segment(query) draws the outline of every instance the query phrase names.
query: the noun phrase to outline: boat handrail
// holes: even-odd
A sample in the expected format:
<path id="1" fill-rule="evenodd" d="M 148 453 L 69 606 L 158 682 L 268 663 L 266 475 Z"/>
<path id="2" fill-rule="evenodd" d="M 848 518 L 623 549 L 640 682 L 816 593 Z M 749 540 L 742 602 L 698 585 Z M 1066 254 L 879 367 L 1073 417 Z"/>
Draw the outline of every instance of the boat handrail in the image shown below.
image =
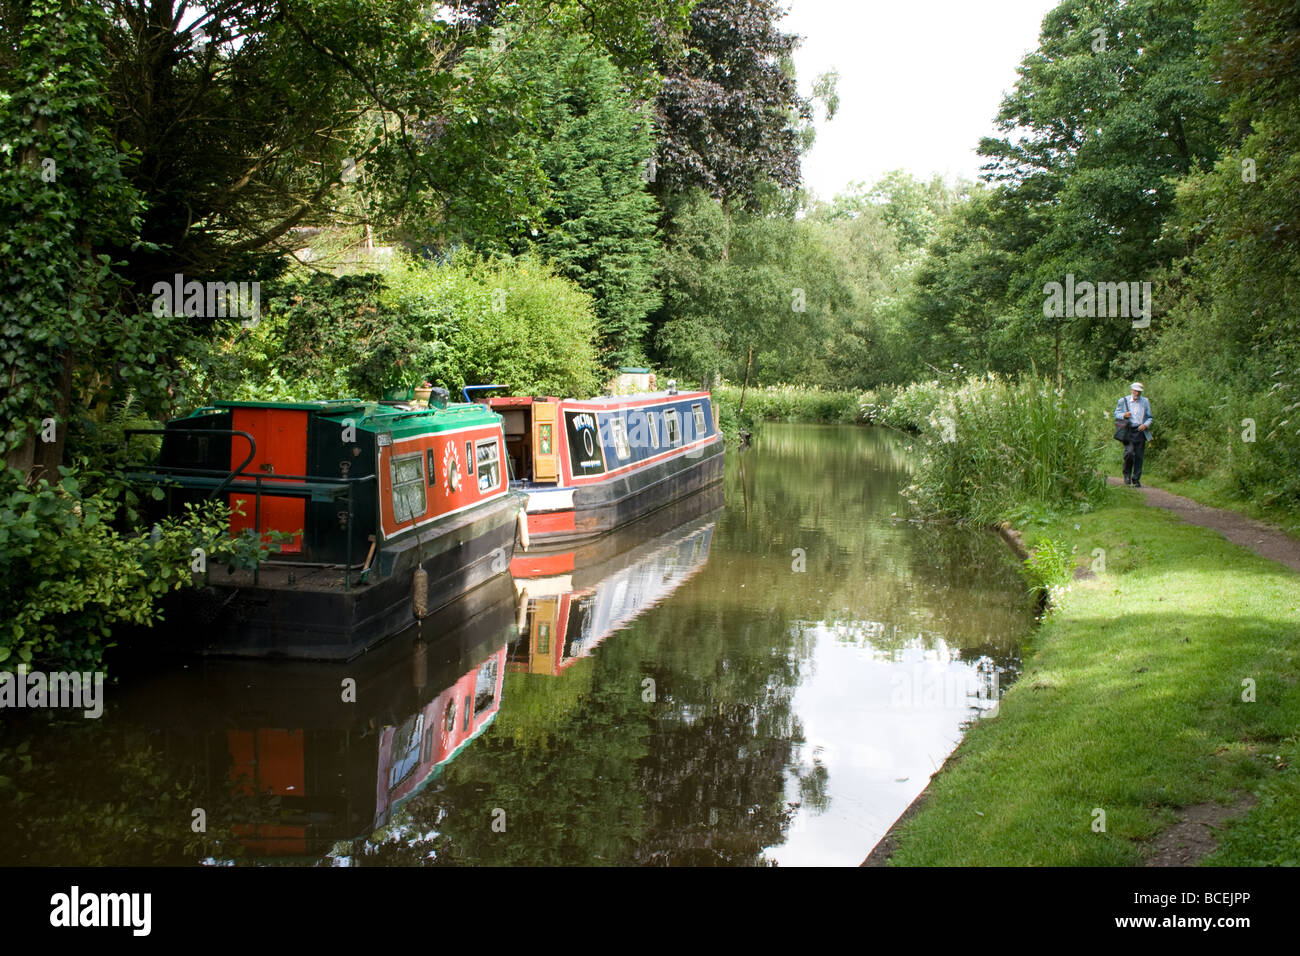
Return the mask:
<path id="1" fill-rule="evenodd" d="M 243 470 L 256 456 L 255 438 L 246 431 L 231 429 L 171 429 L 130 429 L 123 433 L 127 444 L 133 434 L 179 435 L 183 434 L 243 436 L 250 442 L 249 455 L 236 468 L 228 470 L 196 468 L 168 465 L 125 464 L 120 469 L 128 480 L 175 484 L 196 489 L 211 488 L 206 498 L 213 501 L 226 491 L 254 495 L 253 529 L 261 534 L 262 498 L 307 498 L 312 501 L 332 501 L 345 494 L 347 502 L 346 518 L 344 590 L 350 590 L 353 529 L 355 515 L 354 486 L 378 480 L 376 474 L 352 477 L 258 474 L 247 474 Z M 258 580 L 258 571 L 254 570 L 254 582 Z M 171 509 L 168 495 L 168 514 Z"/>
<path id="2" fill-rule="evenodd" d="M 130 436 L 140 434 L 171 435 L 194 434 L 204 436 L 223 435 L 244 437 L 249 443 L 249 453 L 240 465 L 229 471 L 226 482 L 218 486 L 209 494 L 209 498 L 216 498 L 220 491 L 237 476 L 243 474 L 243 469 L 252 461 L 256 454 L 256 442 L 254 436 L 247 431 L 234 429 L 196 429 L 173 428 L 169 429 L 128 429 L 124 431 L 124 444 L 129 448 Z"/>

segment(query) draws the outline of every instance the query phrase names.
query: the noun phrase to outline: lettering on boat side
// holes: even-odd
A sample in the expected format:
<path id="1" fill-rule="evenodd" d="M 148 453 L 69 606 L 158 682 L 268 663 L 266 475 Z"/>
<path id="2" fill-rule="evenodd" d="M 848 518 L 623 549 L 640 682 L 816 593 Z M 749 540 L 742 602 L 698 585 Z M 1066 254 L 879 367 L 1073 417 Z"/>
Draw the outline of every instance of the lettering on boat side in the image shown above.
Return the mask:
<path id="1" fill-rule="evenodd" d="M 151 893 L 81 893 L 78 886 L 73 885 L 68 893 L 56 893 L 51 898 L 50 925 L 54 927 L 131 927 L 134 936 L 148 936 L 151 931 Z"/>

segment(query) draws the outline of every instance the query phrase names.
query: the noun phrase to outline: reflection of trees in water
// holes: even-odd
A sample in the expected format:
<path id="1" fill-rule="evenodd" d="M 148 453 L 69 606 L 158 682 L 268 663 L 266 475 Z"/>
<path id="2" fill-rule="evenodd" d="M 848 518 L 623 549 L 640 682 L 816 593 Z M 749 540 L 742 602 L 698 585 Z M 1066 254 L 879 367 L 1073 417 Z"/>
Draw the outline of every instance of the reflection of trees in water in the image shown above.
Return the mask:
<path id="1" fill-rule="evenodd" d="M 112 724 L 110 713 L 98 720 L 47 720 L 44 715 L 33 715 L 31 730 L 7 733 L 0 741 L 0 767 L 7 782 L 0 786 L 0 814 L 9 824 L 0 829 L 0 865 L 97 866 L 188 865 L 210 857 L 232 859 L 243 852 L 228 823 L 234 818 L 266 811 L 265 800 L 234 795 L 228 786 L 205 787 L 205 773 L 196 758 L 205 748 L 185 745 L 162 732 Z M 206 811 L 206 833 L 193 832 L 191 811 L 197 807 Z"/>
<path id="2" fill-rule="evenodd" d="M 1024 589 L 1008 551 L 996 536 L 957 528 L 910 524 L 898 490 L 909 479 L 905 443 L 890 435 L 847 429 L 784 429 L 772 425 L 744 460 L 743 490 L 740 457 L 728 455 L 727 512 L 716 529 L 708 565 L 674 594 L 556 677 L 510 676 L 497 722 L 448 768 L 439 787 L 413 798 L 389 842 L 376 842 L 358 862 L 461 863 L 556 865 L 602 863 L 755 865 L 765 863 L 764 849 L 784 842 L 796 809 L 818 811 L 828 806 L 829 770 L 806 744 L 792 704 L 818 636 L 798 622 L 881 622 L 897 629 L 900 642 L 919 633 L 944 637 L 969 660 L 1022 634 L 1030 615 L 1014 606 Z M 806 572 L 791 570 L 793 548 L 805 549 Z M 506 833 L 491 830 L 495 808 L 506 810 Z M 642 700 L 645 678 L 654 680 L 655 701 Z"/>
<path id="3" fill-rule="evenodd" d="M 1033 604 L 1006 545 L 994 533 L 951 525 L 912 523 L 898 490 L 907 482 L 906 440 L 880 430 L 771 425 L 763 432 L 760 447 L 728 462 L 728 514 L 718 530 L 716 548 L 734 567 L 731 575 L 748 586 L 725 594 L 743 603 L 752 600 L 752 588 L 759 588 L 773 612 L 794 619 L 876 620 L 909 629 L 941 633 L 957 646 L 997 647 L 1011 644 L 1025 631 Z M 792 571 L 793 549 L 802 549 L 805 572 Z"/>
<path id="4" fill-rule="evenodd" d="M 456 863 L 558 865 L 600 863 L 755 865 L 763 863 L 763 848 L 782 842 L 796 807 L 785 800 L 786 778 L 803 737 L 791 707 L 807 648 L 778 620 L 756 610 L 721 627 L 691 581 L 678 592 L 679 597 L 606 640 L 597 655 L 580 663 L 593 669 L 590 678 L 575 674 L 585 691 L 576 698 L 562 691 L 553 696 L 562 713 L 546 711 L 547 694 L 535 692 L 512 714 L 512 683 L 503 695 L 503 718 L 447 769 L 441 788 L 415 796 L 401 815 L 398 837 L 354 846 L 354 861 L 367 864 Z M 826 769 L 803 763 L 793 769 L 809 799 L 824 804 Z M 492 811 L 506 810 L 506 833 L 492 832 Z M 523 687 L 568 681 L 568 672 L 553 678 L 533 678 Z M 655 701 L 643 700 L 646 677 L 654 679 Z M 535 719 L 537 729 L 520 726 Z"/>
<path id="5" fill-rule="evenodd" d="M 589 661 L 594 670 L 589 689 L 575 699 L 563 692 L 553 699 L 563 708 L 558 715 L 545 711 L 543 693 L 508 723 L 498 721 L 446 768 L 441 783 L 412 798 L 385 834 L 375 841 L 359 841 L 352 847 L 354 863 L 381 865 L 421 864 L 562 865 L 628 862 L 643 825 L 643 795 L 636 786 L 636 767 L 645 754 L 651 705 L 641 702 L 639 683 L 603 651 Z M 503 693 L 502 715 L 511 708 L 511 691 L 522 683 L 512 679 Z M 567 672 L 555 677 L 531 678 L 526 685 L 567 681 Z M 504 810 L 505 831 L 493 830 L 494 812 Z M 521 727 L 533 718 L 542 726 L 530 730 Z"/>
<path id="6" fill-rule="evenodd" d="M 758 609 L 740 613 L 723 627 L 711 626 L 712 613 L 699 608 L 654 620 L 662 644 L 655 681 L 666 693 L 665 708 L 657 711 L 648 756 L 642 763 L 639 786 L 650 796 L 647 831 L 636 856 L 637 863 L 754 865 L 763 863 L 763 849 L 783 842 L 797 806 L 785 802 L 785 782 L 803 732 L 791 708 L 807 652 L 781 620 Z M 792 772 L 815 779 L 816 769 L 799 767 Z"/>

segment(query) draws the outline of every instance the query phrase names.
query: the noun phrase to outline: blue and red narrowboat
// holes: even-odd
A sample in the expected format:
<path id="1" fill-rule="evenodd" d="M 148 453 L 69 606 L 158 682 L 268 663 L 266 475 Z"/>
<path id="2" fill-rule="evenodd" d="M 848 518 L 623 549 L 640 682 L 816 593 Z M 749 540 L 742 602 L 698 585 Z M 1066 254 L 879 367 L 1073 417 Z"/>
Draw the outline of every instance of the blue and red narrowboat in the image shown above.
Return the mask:
<path id="1" fill-rule="evenodd" d="M 348 659 L 506 569 L 514 547 L 522 499 L 509 489 L 502 418 L 481 404 L 447 404 L 442 397 L 430 407 L 349 400 L 313 402 L 219 402 L 166 424 L 158 464 L 129 471 L 132 478 L 163 487 L 168 512 L 189 501 L 218 500 L 231 505 L 230 533 L 247 541 L 278 539 L 278 550 L 250 569 L 207 568 L 203 589 L 176 593 L 166 619 L 193 633 L 198 651 L 208 654 Z"/>
<path id="2" fill-rule="evenodd" d="M 498 396 L 487 400 L 491 408 L 502 415 L 506 452 L 513 478 L 511 486 L 527 495 L 524 548 L 558 545 L 609 532 L 722 480 L 724 448 L 709 393 L 670 391 L 579 400 L 550 397 Z"/>

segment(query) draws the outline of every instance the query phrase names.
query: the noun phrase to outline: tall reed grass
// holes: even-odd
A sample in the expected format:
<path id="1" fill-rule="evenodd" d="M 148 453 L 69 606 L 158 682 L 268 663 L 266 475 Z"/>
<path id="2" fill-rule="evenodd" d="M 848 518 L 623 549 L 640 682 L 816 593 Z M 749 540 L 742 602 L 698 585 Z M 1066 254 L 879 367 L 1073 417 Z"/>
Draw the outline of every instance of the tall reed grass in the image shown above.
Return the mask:
<path id="1" fill-rule="evenodd" d="M 865 410 L 872 421 L 918 431 L 920 440 L 916 477 L 908 495 L 923 513 L 946 516 L 988 525 L 1027 508 L 1090 505 L 1098 501 L 1106 482 L 1100 471 L 1102 444 L 1098 442 L 1098 416 L 1072 403 L 1045 380 L 1028 378 L 1013 381 L 991 374 L 949 384 L 938 381 L 915 383 Z"/>

